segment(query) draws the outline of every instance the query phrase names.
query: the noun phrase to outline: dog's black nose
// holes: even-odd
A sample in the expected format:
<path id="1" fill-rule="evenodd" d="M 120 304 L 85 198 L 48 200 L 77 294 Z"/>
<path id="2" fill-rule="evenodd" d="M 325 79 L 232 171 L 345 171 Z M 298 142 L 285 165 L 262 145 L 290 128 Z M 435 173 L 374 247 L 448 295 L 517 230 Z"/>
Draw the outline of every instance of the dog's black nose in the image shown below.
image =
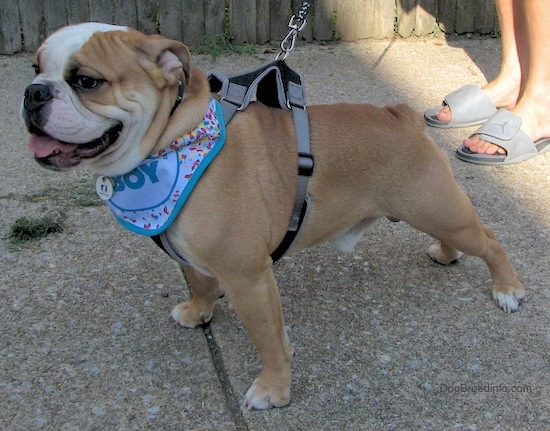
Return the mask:
<path id="1" fill-rule="evenodd" d="M 26 88 L 24 98 L 24 108 L 28 111 L 34 111 L 38 110 L 47 102 L 52 98 L 52 94 L 48 86 L 41 84 L 31 84 Z"/>

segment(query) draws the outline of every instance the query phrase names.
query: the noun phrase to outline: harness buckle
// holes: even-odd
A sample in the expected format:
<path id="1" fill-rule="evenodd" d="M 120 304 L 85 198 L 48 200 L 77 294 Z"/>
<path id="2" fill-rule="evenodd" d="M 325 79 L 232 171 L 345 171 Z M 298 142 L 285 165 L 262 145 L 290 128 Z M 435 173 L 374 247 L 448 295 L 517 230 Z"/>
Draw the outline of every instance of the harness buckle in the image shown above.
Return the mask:
<path id="1" fill-rule="evenodd" d="M 298 152 L 298 172 L 299 176 L 304 176 L 308 177 L 312 176 L 314 168 L 314 156 L 310 153 Z"/>

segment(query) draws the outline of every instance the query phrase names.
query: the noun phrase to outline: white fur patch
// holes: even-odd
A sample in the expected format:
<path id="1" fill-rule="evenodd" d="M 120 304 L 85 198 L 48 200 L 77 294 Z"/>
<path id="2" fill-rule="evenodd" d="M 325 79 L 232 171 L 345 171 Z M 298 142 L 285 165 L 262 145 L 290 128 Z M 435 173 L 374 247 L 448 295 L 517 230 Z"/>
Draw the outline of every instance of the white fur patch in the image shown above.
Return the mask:
<path id="1" fill-rule="evenodd" d="M 128 31 L 128 27 L 111 25 L 100 23 L 90 22 L 64 27 L 56 31 L 46 39 L 40 48 L 41 58 L 47 60 L 47 64 L 41 64 L 42 69 L 42 73 L 64 73 L 66 62 L 71 55 L 80 49 L 92 36 L 95 32 L 122 31 Z"/>
<path id="2" fill-rule="evenodd" d="M 368 219 L 364 220 L 356 225 L 345 231 L 340 233 L 336 236 L 330 240 L 331 245 L 339 251 L 343 253 L 350 253 L 361 239 L 369 225 L 377 218 L 375 217 Z"/>
<path id="3" fill-rule="evenodd" d="M 83 46 L 96 32 L 121 31 L 128 31 L 127 27 L 117 26 L 100 23 L 90 22 L 64 27 L 58 30 L 48 37 L 39 49 L 40 73 L 32 83 L 39 84 L 49 85 L 54 99 L 50 102 L 51 110 L 47 123 L 44 127 L 44 131 L 49 135 L 61 141 L 75 144 L 86 143 L 98 138 L 108 129 L 118 122 L 113 119 L 107 119 L 84 108 L 65 80 L 64 76 L 69 58 Z"/>
<path id="4" fill-rule="evenodd" d="M 502 308 L 505 312 L 510 313 L 517 310 L 519 307 L 519 300 L 513 295 L 505 294 L 501 292 L 493 291 L 493 299 L 497 302 L 498 306 Z"/>
<path id="5" fill-rule="evenodd" d="M 345 232 L 330 240 L 331 245 L 339 251 L 343 253 L 350 253 L 361 239 L 365 231 L 354 231 L 350 230 Z"/>

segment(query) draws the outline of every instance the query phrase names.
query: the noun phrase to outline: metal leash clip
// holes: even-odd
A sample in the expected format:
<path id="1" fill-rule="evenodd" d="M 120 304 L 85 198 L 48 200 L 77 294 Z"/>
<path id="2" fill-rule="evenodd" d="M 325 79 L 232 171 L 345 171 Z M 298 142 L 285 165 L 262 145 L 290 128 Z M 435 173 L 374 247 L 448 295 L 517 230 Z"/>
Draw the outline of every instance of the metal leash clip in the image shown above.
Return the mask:
<path id="1" fill-rule="evenodd" d="M 306 18 L 313 3 L 313 0 L 303 1 L 299 11 L 297 15 L 294 15 L 290 18 L 288 26 L 290 30 L 286 36 L 282 41 L 280 45 L 281 50 L 274 59 L 277 60 L 285 60 L 293 49 L 294 49 L 298 33 L 304 28 L 307 23 Z"/>

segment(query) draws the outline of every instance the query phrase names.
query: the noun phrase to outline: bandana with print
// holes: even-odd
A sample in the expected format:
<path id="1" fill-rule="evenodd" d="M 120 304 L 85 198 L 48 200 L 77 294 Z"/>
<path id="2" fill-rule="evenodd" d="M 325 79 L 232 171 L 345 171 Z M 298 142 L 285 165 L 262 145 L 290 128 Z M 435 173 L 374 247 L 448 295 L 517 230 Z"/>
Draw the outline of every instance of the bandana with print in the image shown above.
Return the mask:
<path id="1" fill-rule="evenodd" d="M 116 219 L 126 228 L 136 233 L 149 236 L 160 234 L 167 229 L 176 217 L 203 173 L 225 143 L 225 127 L 221 107 L 217 101 L 212 99 L 201 122 L 197 127 L 170 144 L 169 147 L 147 158 L 135 169 L 123 175 L 112 178 L 113 194 L 106 202 Z"/>

